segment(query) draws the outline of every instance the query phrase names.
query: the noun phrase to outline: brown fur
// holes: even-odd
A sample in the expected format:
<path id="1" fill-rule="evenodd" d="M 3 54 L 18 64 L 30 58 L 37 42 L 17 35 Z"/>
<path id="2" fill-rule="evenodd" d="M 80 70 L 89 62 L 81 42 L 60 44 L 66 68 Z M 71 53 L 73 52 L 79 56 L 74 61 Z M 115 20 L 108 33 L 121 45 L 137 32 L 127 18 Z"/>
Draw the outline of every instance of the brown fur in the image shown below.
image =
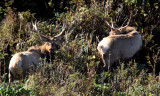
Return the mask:
<path id="1" fill-rule="evenodd" d="M 114 29 L 113 28 L 109 34 L 111 35 L 114 35 L 127 34 L 133 31 L 136 31 L 136 29 L 137 28 L 128 26 L 126 27 L 122 27 Z"/>
<path id="2" fill-rule="evenodd" d="M 33 46 L 31 47 L 26 51 L 31 52 L 36 52 L 42 56 L 43 58 L 45 54 L 46 55 L 49 51 L 49 48 L 46 44 L 46 42 L 44 45 L 40 46 Z"/>

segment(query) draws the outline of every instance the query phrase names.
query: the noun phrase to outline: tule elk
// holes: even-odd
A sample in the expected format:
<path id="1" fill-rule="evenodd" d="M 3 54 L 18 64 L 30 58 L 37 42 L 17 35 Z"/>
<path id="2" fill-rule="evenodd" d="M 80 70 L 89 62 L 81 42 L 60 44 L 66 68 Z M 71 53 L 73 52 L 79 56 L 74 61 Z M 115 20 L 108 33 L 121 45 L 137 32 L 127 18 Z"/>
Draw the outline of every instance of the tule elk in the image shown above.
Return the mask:
<path id="1" fill-rule="evenodd" d="M 104 62 L 104 67 L 108 67 L 108 69 L 117 61 L 123 59 L 128 59 L 134 56 L 140 49 L 142 45 L 142 38 L 140 34 L 136 30 L 134 27 L 131 27 L 127 25 L 125 27 L 115 28 L 111 27 L 108 22 L 107 23 L 111 28 L 111 31 L 109 36 L 104 38 L 99 43 L 97 48 L 102 58 L 103 64 Z"/>
<path id="2" fill-rule="evenodd" d="M 42 46 L 34 46 L 30 47 L 27 51 L 21 52 L 14 54 L 15 55 L 11 58 L 9 66 L 9 83 L 13 81 L 17 78 L 20 79 L 25 77 L 30 70 L 35 70 L 36 68 L 40 68 L 40 64 L 43 64 L 42 60 L 39 58 L 43 58 L 47 56 L 48 55 L 52 55 L 54 52 L 55 46 L 55 42 L 57 42 L 57 40 L 62 34 L 63 32 L 64 34 L 64 30 L 61 30 L 63 31 L 59 34 L 50 39 L 42 35 L 39 36 L 41 36 L 41 40 L 45 42 Z M 36 32 L 40 32 L 37 29 L 36 24 L 33 24 L 33 26 Z"/>

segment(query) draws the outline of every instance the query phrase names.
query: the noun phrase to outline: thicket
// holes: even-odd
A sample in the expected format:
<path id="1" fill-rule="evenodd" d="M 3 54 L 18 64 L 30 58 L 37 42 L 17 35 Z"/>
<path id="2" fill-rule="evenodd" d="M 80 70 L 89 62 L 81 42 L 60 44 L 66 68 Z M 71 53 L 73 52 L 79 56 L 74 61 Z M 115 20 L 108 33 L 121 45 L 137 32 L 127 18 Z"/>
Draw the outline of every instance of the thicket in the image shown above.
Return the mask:
<path id="1" fill-rule="evenodd" d="M 144 95 L 155 96 L 160 95 L 160 81 L 159 72 L 160 66 L 158 65 L 160 62 L 160 44 L 159 40 L 160 24 L 160 1 L 146 0 L 92 0 L 39 0 L 32 1 L 28 0 L 9 0 L 11 1 L 2 0 L 0 3 L 0 44 L 0 92 L 1 96 L 10 95 L 8 96 L 35 95 L 39 95 L 43 96 L 50 95 L 55 96 L 53 95 L 67 96 L 65 95 L 78 96 L 88 95 L 91 96 L 107 96 L 127 96 L 125 95 L 133 96 Z M 64 21 L 67 27 L 66 26 L 65 34 L 59 44 L 59 48 L 55 52 L 55 57 L 54 61 L 45 63 L 44 67 L 41 71 L 31 75 L 24 80 L 16 80 L 8 87 L 8 71 L 9 61 L 14 53 L 27 50 L 31 46 L 40 45 L 44 42 L 39 41 L 40 37 L 38 34 L 31 31 L 31 22 L 37 20 L 40 33 L 50 37 L 54 36 L 60 32 L 61 32 Z M 103 37 L 108 36 L 110 29 L 104 22 L 106 20 L 111 23 L 113 23 L 115 27 L 119 27 L 124 24 L 125 24 L 131 13 L 132 13 L 131 23 L 128 25 L 136 27 L 139 32 L 142 36 L 143 41 L 143 45 L 137 57 L 127 61 L 123 61 L 118 65 L 111 66 L 112 70 L 107 71 L 102 69 L 103 64 L 99 56 L 96 48 L 99 42 Z"/>

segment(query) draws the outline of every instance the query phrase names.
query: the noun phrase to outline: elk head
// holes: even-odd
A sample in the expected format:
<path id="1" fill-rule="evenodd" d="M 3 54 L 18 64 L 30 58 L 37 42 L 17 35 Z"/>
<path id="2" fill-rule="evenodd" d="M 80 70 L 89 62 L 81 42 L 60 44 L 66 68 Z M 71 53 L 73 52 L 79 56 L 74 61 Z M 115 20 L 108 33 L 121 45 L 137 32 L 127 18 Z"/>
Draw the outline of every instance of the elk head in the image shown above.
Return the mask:
<path id="1" fill-rule="evenodd" d="M 114 28 L 113 24 L 112 22 L 112 26 L 110 25 L 108 21 L 105 20 L 105 23 L 111 28 L 111 32 L 110 30 L 109 35 L 115 35 L 126 34 L 132 31 L 136 31 L 136 29 L 137 28 L 128 26 L 130 22 L 132 14 L 133 13 L 131 13 L 126 26 L 123 26 L 123 24 L 126 22 L 124 22 L 121 27 L 117 28 Z"/>
<path id="2" fill-rule="evenodd" d="M 39 34 L 42 41 L 45 42 L 41 47 L 41 51 L 44 53 L 46 53 L 46 52 L 50 54 L 51 55 L 52 54 L 53 56 L 54 52 L 54 51 L 57 47 L 61 37 L 63 35 L 66 28 L 66 26 L 64 22 L 63 24 L 62 31 L 58 34 L 55 36 L 51 38 L 49 38 L 41 34 L 40 33 L 37 27 L 37 23 L 35 22 L 34 24 L 32 21 L 33 30 L 31 31 L 38 33 Z"/>

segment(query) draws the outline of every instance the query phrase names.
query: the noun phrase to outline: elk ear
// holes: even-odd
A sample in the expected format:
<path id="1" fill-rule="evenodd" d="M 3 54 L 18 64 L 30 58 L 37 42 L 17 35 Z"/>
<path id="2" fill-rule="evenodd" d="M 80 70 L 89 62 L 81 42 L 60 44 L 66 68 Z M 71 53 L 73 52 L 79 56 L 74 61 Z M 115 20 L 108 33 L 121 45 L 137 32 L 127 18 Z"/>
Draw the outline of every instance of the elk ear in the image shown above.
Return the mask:
<path id="1" fill-rule="evenodd" d="M 51 42 L 51 41 L 48 37 L 41 35 L 39 36 L 41 36 L 41 40 L 45 42 Z"/>

